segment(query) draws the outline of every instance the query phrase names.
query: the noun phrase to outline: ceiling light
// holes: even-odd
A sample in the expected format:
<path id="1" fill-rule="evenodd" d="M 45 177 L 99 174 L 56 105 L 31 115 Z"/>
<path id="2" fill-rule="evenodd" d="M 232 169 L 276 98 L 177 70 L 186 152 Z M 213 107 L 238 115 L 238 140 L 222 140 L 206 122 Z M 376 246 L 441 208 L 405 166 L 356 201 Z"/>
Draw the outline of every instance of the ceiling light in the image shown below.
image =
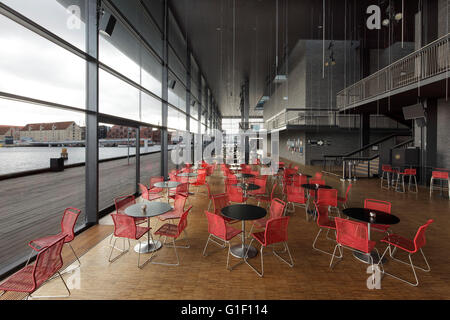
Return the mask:
<path id="1" fill-rule="evenodd" d="M 395 14 L 394 18 L 396 21 L 400 21 L 402 18 L 402 13 L 401 12 L 396 14 Z"/>
<path id="2" fill-rule="evenodd" d="M 288 100 L 288 96 L 284 96 L 283 99 L 284 100 Z"/>
<path id="3" fill-rule="evenodd" d="M 385 19 L 382 21 L 382 25 L 386 27 L 389 25 L 389 19 Z"/>

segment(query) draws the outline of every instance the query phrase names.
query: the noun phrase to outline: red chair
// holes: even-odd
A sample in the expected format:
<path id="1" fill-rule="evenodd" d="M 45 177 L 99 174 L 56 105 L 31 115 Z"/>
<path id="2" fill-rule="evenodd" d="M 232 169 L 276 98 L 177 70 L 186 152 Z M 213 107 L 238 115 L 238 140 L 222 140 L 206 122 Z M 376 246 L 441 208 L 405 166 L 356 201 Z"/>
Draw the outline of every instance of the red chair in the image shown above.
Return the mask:
<path id="1" fill-rule="evenodd" d="M 385 188 L 389 189 L 392 185 L 392 184 L 394 177 L 394 176 L 397 172 L 397 170 L 395 170 L 388 164 L 383 164 L 382 167 L 381 186 L 381 188 Z M 387 184 L 384 183 L 385 180 Z"/>
<path id="2" fill-rule="evenodd" d="M 63 216 L 61 222 L 61 232 L 55 235 L 52 235 L 32 240 L 28 244 L 33 250 L 28 260 L 27 264 L 29 263 L 32 253 L 36 251 L 38 252 L 52 244 L 61 237 L 65 238 L 64 239 L 64 244 L 68 244 L 72 251 L 80 266 L 81 263 L 78 257 L 70 243 L 75 237 L 74 228 L 77 220 L 82 210 L 70 207 L 64 210 Z"/>
<path id="3" fill-rule="evenodd" d="M 379 200 L 373 199 L 365 199 L 364 204 L 364 208 L 381 211 L 390 214 L 391 212 L 391 203 L 386 201 Z M 389 225 L 371 224 L 371 230 L 385 233 L 389 233 Z"/>
<path id="4" fill-rule="evenodd" d="M 185 230 L 187 226 L 187 220 L 188 214 L 192 207 L 191 205 L 182 215 L 177 225 L 167 223 L 161 226 L 155 233 L 155 235 L 159 235 L 159 241 L 163 235 L 165 238 L 164 244 L 169 236 L 172 240 L 172 245 L 165 244 L 165 246 L 174 248 L 176 259 L 177 257 L 177 263 L 173 263 L 159 262 L 152 261 L 153 264 L 158 264 L 170 266 L 177 266 L 180 264 L 178 255 L 177 248 L 188 248 L 191 246 L 188 244 L 184 246 L 176 245 L 175 242 L 178 239 L 182 232 L 186 232 Z M 152 259 L 155 255 L 156 251 L 154 251 L 149 259 Z M 186 239 L 187 241 L 187 236 Z"/>
<path id="5" fill-rule="evenodd" d="M 374 268 L 374 262 L 371 254 L 372 250 L 376 251 L 379 258 L 378 250 L 375 248 L 376 242 L 369 240 L 368 233 L 368 228 L 367 224 L 362 223 L 337 217 L 334 220 L 336 227 L 336 241 L 337 243 L 334 249 L 330 263 L 330 268 L 334 268 L 333 262 L 337 248 L 341 255 L 336 257 L 342 260 L 343 256 L 343 247 L 357 252 L 362 253 L 368 256 L 372 266 L 372 271 Z"/>
<path id="6" fill-rule="evenodd" d="M 243 192 L 240 188 L 231 184 L 229 184 L 227 188 L 227 192 L 229 196 L 229 200 L 232 202 L 239 203 L 244 203 L 249 199 L 246 197 L 244 197 Z"/>
<path id="7" fill-rule="evenodd" d="M 218 215 L 222 216 L 221 212 L 222 208 L 223 208 L 230 205 L 231 204 L 227 193 L 223 193 L 221 194 L 213 195 L 213 199 L 212 200 L 214 207 L 214 213 Z M 229 219 L 231 218 L 224 217 L 224 219 L 227 223 L 231 223 L 230 224 L 239 222 L 239 220 Z"/>
<path id="8" fill-rule="evenodd" d="M 398 192 L 402 192 L 403 194 L 406 190 L 405 185 L 405 176 L 409 177 L 408 178 L 408 191 L 411 191 L 412 182 L 412 178 L 414 178 L 415 191 L 417 194 L 418 190 L 416 176 L 416 169 L 406 169 L 402 172 L 397 172 L 397 177 L 395 189 Z M 401 190 L 398 189 L 401 187 Z"/>
<path id="9" fill-rule="evenodd" d="M 203 186 L 206 184 L 206 173 L 202 173 L 197 175 L 197 180 L 195 182 L 191 183 L 191 185 L 196 187 L 196 192 L 198 192 L 198 187 Z M 198 171 L 200 171 L 199 169 Z"/>
<path id="10" fill-rule="evenodd" d="M 271 203 L 274 198 L 274 196 L 277 185 L 275 182 L 272 187 L 272 190 L 270 196 L 264 195 L 257 195 L 254 197 L 258 200 L 258 204 L 257 205 L 259 206 L 261 202 L 267 203 L 266 204 L 266 208 Z"/>
<path id="11" fill-rule="evenodd" d="M 210 241 L 214 243 L 224 249 L 228 244 L 227 266 L 227 269 L 229 269 L 230 242 L 231 238 L 232 239 L 243 231 L 242 230 L 236 229 L 228 225 L 225 220 L 223 216 L 219 215 L 206 211 L 205 212 L 206 216 L 208 220 L 208 231 L 209 235 L 203 251 L 203 256 L 207 256 L 206 251 L 208 245 Z M 216 239 L 225 242 L 222 244 L 216 241 Z"/>
<path id="12" fill-rule="evenodd" d="M 328 235 L 330 230 L 336 231 L 336 225 L 334 221 L 329 218 L 329 216 L 328 205 L 315 202 L 315 207 L 317 214 L 317 224 L 319 228 L 319 232 L 317 234 L 312 246 L 314 250 L 327 254 L 331 256 L 334 255 L 330 252 L 327 252 L 323 250 L 318 248 L 315 246 L 319 236 L 323 230 L 327 230 L 326 237 L 328 240 L 335 241 L 335 239 L 329 238 Z"/>
<path id="13" fill-rule="evenodd" d="M 285 188 L 287 188 L 287 205 L 291 204 L 293 209 L 289 210 L 288 208 L 288 212 L 295 212 L 295 207 L 298 206 L 307 209 L 307 199 L 304 188 L 295 186 L 296 185 L 289 185 Z M 306 217 L 308 221 L 308 215 L 307 213 Z"/>
<path id="14" fill-rule="evenodd" d="M 210 187 L 208 183 L 205 183 L 205 184 L 207 188 L 207 193 L 209 201 L 209 203 L 207 211 L 209 211 L 212 204 L 213 194 L 212 195 Z"/>
<path id="15" fill-rule="evenodd" d="M 320 172 L 316 172 L 313 177 L 314 180 L 321 180 L 323 176 L 324 175 Z"/>
<path id="16" fill-rule="evenodd" d="M 154 193 L 150 193 L 146 186 L 142 184 L 138 183 L 139 189 L 140 189 L 141 197 L 146 200 L 151 201 L 156 200 L 161 198 L 162 197 L 158 194 Z"/>
<path id="17" fill-rule="evenodd" d="M 426 230 L 431 223 L 433 223 L 433 219 L 429 219 L 427 223 L 421 226 L 418 230 L 413 240 L 408 239 L 396 234 L 390 234 L 380 241 L 389 244 L 383 254 L 381 260 L 385 255 L 387 251 L 389 251 L 390 257 L 394 260 L 404 264 L 409 265 L 412 269 L 416 282 L 414 283 L 409 282 L 403 279 L 388 273 L 383 270 L 384 273 L 404 282 L 413 286 L 417 286 L 419 283 L 415 270 L 416 268 L 428 273 L 431 269 L 425 256 L 422 249 L 426 242 L 425 234 Z M 419 251 L 420 251 L 426 264 L 427 269 L 422 268 L 414 265 L 411 258 L 411 255 Z M 394 257 L 395 251 L 397 248 L 404 251 L 408 253 L 409 263 L 400 260 Z M 393 245 L 394 250 L 390 249 Z"/>
<path id="18" fill-rule="evenodd" d="M 258 176 L 260 177 L 256 177 L 252 183 L 260 187 L 259 188 L 259 189 L 253 191 L 249 191 L 248 194 L 250 196 L 255 197 L 259 195 L 264 195 L 266 192 L 266 188 L 267 178 L 263 176 Z"/>
<path id="19" fill-rule="evenodd" d="M 132 205 L 136 204 L 135 196 L 133 195 L 124 195 L 126 196 L 121 196 L 114 199 L 116 211 L 117 215 L 118 214 L 126 215 L 124 211 L 128 207 Z M 133 218 L 136 224 L 141 224 L 147 222 L 147 218 L 143 217 L 145 218 Z"/>
<path id="20" fill-rule="evenodd" d="M 293 183 L 295 185 L 293 186 L 300 187 L 304 184 L 306 184 L 308 183 L 308 179 L 307 176 L 303 175 L 295 175 L 293 179 Z"/>
<path id="21" fill-rule="evenodd" d="M 181 195 L 187 198 L 189 197 L 189 184 L 187 183 L 180 183 L 175 189 L 175 191 L 170 191 L 169 194 L 169 198 L 171 199 L 175 199 L 177 195 Z"/>
<path id="22" fill-rule="evenodd" d="M 130 245 L 130 239 L 137 240 L 139 244 L 138 261 L 138 268 L 143 268 L 151 259 L 146 260 L 141 266 L 140 261 L 141 241 L 138 240 L 152 229 L 149 227 L 141 227 L 136 225 L 133 218 L 129 216 L 120 214 L 110 214 L 113 220 L 114 226 L 114 232 L 113 234 L 115 238 L 114 242 L 111 248 L 110 254 L 108 260 L 110 263 L 115 261 L 129 251 Z M 123 238 L 123 249 L 118 249 L 115 245 L 118 238 Z M 122 252 L 119 255 L 111 259 L 112 254 L 114 249 Z M 128 247 L 125 251 L 125 239 L 128 239 Z"/>
<path id="23" fill-rule="evenodd" d="M 316 202 L 320 203 L 323 205 L 327 205 L 330 212 L 330 209 L 336 209 L 339 216 L 338 199 L 338 191 L 335 189 L 318 189 Z"/>
<path id="24" fill-rule="evenodd" d="M 150 178 L 149 191 L 150 193 L 154 193 L 158 194 L 162 192 L 163 190 L 163 188 L 158 188 L 153 185 L 158 182 L 162 182 L 164 181 L 164 177 L 160 176 L 162 177 L 152 177 Z"/>
<path id="25" fill-rule="evenodd" d="M 345 197 L 338 197 L 338 203 L 341 203 L 343 208 L 347 208 L 348 197 L 349 195 L 350 189 L 351 191 L 352 184 L 348 184 L 350 185 L 348 186 L 345 194 Z"/>
<path id="26" fill-rule="evenodd" d="M 273 249 L 273 254 L 291 267 L 293 267 L 294 263 L 287 244 L 288 238 L 288 227 L 289 217 L 278 217 L 276 218 L 272 218 L 267 221 L 264 231 L 251 234 L 253 238 L 250 243 L 248 247 L 246 255 L 244 257 L 245 262 L 261 277 L 262 277 L 264 273 L 263 256 L 263 249 L 271 245 L 279 243 L 283 243 L 285 249 L 283 252 L 287 252 L 290 259 L 290 263 L 279 255 L 276 250 Z M 248 262 L 247 257 L 248 253 L 248 249 L 251 248 L 252 242 L 255 240 L 260 243 L 261 247 L 260 251 L 261 263 L 261 272 L 260 272 Z"/>
<path id="27" fill-rule="evenodd" d="M 185 196 L 181 195 L 176 195 L 175 198 L 174 204 L 174 208 L 170 211 L 158 216 L 158 219 L 162 221 L 177 219 L 181 218 L 182 214 L 184 213 L 184 209 L 187 198 Z"/>
<path id="28" fill-rule="evenodd" d="M 277 198 L 276 198 L 272 200 L 271 205 L 269 211 L 269 218 L 263 218 L 255 220 L 252 221 L 252 226 L 248 235 L 249 238 L 251 236 L 250 235 L 252 231 L 255 226 L 258 228 L 264 228 L 266 225 L 268 220 L 271 219 L 281 217 L 283 216 L 286 206 L 285 202 Z"/>
<path id="29" fill-rule="evenodd" d="M 60 273 L 59 270 L 63 265 L 63 260 L 61 254 L 66 235 L 61 234 L 57 237 L 53 237 L 52 241 L 47 242 L 46 246 L 40 250 L 35 261 L 32 265 L 27 264 L 24 268 L 15 273 L 0 284 L 0 290 L 4 291 L 2 295 L 8 291 L 29 293 L 27 297 L 38 298 L 45 298 L 42 296 L 34 296 L 30 295 L 34 292 L 57 273 L 64 285 L 69 295 L 52 297 L 66 297 L 70 296 L 70 291 Z"/>
<path id="30" fill-rule="evenodd" d="M 445 181 L 447 182 L 447 186 L 449 198 L 450 198 L 450 185 L 449 174 L 448 172 L 438 171 L 432 171 L 432 176 L 430 182 L 430 196 L 435 188 L 437 188 L 434 185 L 434 180 L 438 180 L 442 182 Z M 443 191 L 444 189 L 443 185 L 442 187 L 438 187 L 437 189 Z"/>

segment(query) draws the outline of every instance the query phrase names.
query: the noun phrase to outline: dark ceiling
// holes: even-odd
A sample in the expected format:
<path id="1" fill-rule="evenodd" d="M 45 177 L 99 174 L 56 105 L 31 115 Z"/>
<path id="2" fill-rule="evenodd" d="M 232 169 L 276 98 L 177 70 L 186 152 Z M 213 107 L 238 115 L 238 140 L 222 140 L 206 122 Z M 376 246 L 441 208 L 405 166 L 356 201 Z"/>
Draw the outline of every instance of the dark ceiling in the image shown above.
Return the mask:
<path id="1" fill-rule="evenodd" d="M 185 34 L 202 71 L 206 76 L 223 116 L 239 116 L 240 88 L 247 77 L 250 84 L 250 116 L 258 116 L 262 113 L 253 109 L 262 96 L 268 79 L 272 79 L 275 74 L 276 57 L 278 53 L 279 66 L 281 66 L 286 52 L 290 52 L 295 46 L 299 39 L 322 39 L 323 0 L 171 0 L 169 5 Z M 369 4 L 380 3 L 383 11 L 384 0 L 326 0 L 325 13 L 326 39 L 376 39 L 365 29 L 366 9 Z M 374 45 L 366 41 L 368 47 Z"/>

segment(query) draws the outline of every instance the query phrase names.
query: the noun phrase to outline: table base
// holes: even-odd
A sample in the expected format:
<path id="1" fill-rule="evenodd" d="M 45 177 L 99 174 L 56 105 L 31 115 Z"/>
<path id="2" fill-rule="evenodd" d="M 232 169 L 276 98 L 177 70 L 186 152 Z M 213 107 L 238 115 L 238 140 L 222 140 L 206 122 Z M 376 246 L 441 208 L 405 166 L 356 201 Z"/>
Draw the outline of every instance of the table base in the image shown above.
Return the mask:
<path id="1" fill-rule="evenodd" d="M 145 243 L 141 244 L 141 250 L 139 250 L 139 244 L 137 244 L 134 248 L 135 252 L 139 253 L 148 253 L 153 252 L 158 250 L 162 247 L 162 243 L 160 241 L 150 240 L 149 243 Z"/>
<path id="2" fill-rule="evenodd" d="M 248 253 L 247 258 L 252 258 L 254 257 L 258 254 L 258 250 L 254 247 L 252 246 L 251 245 L 249 249 L 249 245 L 244 245 L 244 249 L 241 243 L 240 245 L 236 245 L 230 248 L 231 255 L 232 255 L 237 258 L 243 258 L 248 248 Z"/>
<path id="3" fill-rule="evenodd" d="M 353 254 L 355 258 L 364 263 L 369 264 L 370 264 L 370 260 L 368 256 L 369 255 L 364 254 L 360 252 L 354 252 Z M 379 259 L 377 253 L 373 251 L 371 254 L 374 264 L 375 264 L 379 263 Z M 385 258 L 383 258 L 382 263 L 384 263 L 388 260 Z"/>

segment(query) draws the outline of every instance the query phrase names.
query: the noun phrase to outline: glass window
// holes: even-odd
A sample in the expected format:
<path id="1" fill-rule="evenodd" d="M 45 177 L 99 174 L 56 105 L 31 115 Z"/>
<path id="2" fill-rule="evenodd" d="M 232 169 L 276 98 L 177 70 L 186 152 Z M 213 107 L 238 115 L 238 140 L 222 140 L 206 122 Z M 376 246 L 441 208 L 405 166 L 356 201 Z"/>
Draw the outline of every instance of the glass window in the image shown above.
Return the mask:
<path id="1" fill-rule="evenodd" d="M 86 6 L 86 0 L 56 1 L 58 0 L 0 0 L 3 3 L 27 17 L 78 48 L 85 51 L 85 37 L 86 32 L 85 28 Z M 28 52 L 40 52 L 38 51 L 25 51 Z M 20 35 L 15 38 L 20 39 Z"/>
<path id="2" fill-rule="evenodd" d="M 162 80 L 162 66 L 154 56 L 146 51 L 142 49 L 141 62 L 142 70 L 141 79 L 141 85 L 145 88 L 153 93 L 161 98 L 161 94 L 162 86 L 161 84 Z"/>
<path id="3" fill-rule="evenodd" d="M 149 123 L 160 126 L 162 123 L 162 102 L 159 100 L 149 95 L 142 93 L 141 100 L 141 121 L 144 122 Z"/>
<path id="4" fill-rule="evenodd" d="M 144 5 L 145 5 L 150 12 L 153 18 L 156 22 L 161 30 L 163 29 L 163 1 L 165 0 L 143 0 Z"/>
<path id="5" fill-rule="evenodd" d="M 169 67 L 177 76 L 182 81 L 185 86 L 186 83 L 186 70 L 182 63 L 180 61 L 178 57 L 176 56 L 171 48 L 169 48 L 169 58 L 168 56 L 169 62 Z"/>
<path id="6" fill-rule="evenodd" d="M 168 127 L 175 129 L 182 130 L 186 130 L 186 115 L 183 113 L 169 106 L 168 109 Z"/>
<path id="7" fill-rule="evenodd" d="M 170 43 L 181 60 L 182 64 L 185 66 L 187 65 L 186 60 L 186 55 L 187 49 L 183 34 L 180 29 L 173 16 L 171 12 L 169 14 L 169 43 Z"/>
<path id="8" fill-rule="evenodd" d="M 139 108 L 139 90 L 124 82 L 109 73 L 99 69 L 99 112 L 125 118 L 140 121 Z"/>
<path id="9" fill-rule="evenodd" d="M 64 49 L 43 38 L 5 17 L 0 14 L 0 41 L 1 45 L 0 56 L 0 91 L 2 91 L 46 101 L 67 105 L 80 108 L 85 108 L 85 90 L 86 64 L 84 60 Z"/>
<path id="10" fill-rule="evenodd" d="M 192 118 L 190 118 L 190 132 L 197 133 L 198 131 L 198 121 Z"/>
<path id="11" fill-rule="evenodd" d="M 2 200 L 0 227 L 0 275 L 9 270 L 12 266 L 25 261 L 28 257 L 31 249 L 27 244 L 30 240 L 50 234 L 55 234 L 61 231 L 60 224 L 65 208 L 74 207 L 82 210 L 74 229 L 77 230 L 85 224 L 85 137 L 85 113 L 69 111 L 9 100 L 0 99 L 0 109 L 2 113 L 0 124 L 3 130 L 0 134 L 0 164 L 0 176 L 5 179 L 0 180 L 0 192 Z M 64 155 L 63 171 L 55 172 L 50 170 L 50 158 L 59 158 Z M 30 171 L 36 171 L 32 175 Z"/>
<path id="12" fill-rule="evenodd" d="M 140 147 L 141 145 L 140 154 L 141 154 L 140 161 L 140 183 L 149 186 L 150 178 L 154 176 L 160 176 L 161 172 L 160 170 L 161 156 L 160 150 L 161 137 L 161 133 L 160 129 L 149 127 L 141 127 L 140 132 L 141 142 Z"/>
<path id="13" fill-rule="evenodd" d="M 179 81 L 175 80 L 175 84 L 173 89 L 169 87 L 168 92 L 168 99 L 169 103 L 178 108 L 184 111 L 186 111 L 186 89 L 184 85 L 179 82 Z M 169 79 L 170 79 L 169 83 L 175 79 L 173 75 L 169 73 Z"/>

